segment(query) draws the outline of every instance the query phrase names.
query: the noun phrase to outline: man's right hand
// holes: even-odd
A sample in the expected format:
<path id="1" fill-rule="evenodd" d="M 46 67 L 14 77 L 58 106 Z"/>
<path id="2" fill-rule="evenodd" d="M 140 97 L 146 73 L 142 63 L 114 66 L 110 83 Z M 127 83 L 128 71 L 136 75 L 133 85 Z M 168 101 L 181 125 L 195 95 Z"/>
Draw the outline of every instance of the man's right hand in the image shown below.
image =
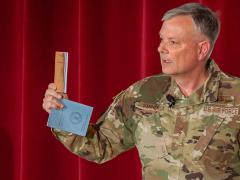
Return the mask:
<path id="1" fill-rule="evenodd" d="M 49 113 L 50 113 L 50 112 L 52 108 L 59 109 L 63 108 L 63 104 L 62 104 L 58 101 L 63 98 L 63 95 L 60 93 L 56 92 L 57 87 L 56 86 L 54 83 L 50 83 L 48 86 L 48 88 L 45 93 L 45 95 L 43 99 L 43 103 L 42 105 L 43 109 Z"/>

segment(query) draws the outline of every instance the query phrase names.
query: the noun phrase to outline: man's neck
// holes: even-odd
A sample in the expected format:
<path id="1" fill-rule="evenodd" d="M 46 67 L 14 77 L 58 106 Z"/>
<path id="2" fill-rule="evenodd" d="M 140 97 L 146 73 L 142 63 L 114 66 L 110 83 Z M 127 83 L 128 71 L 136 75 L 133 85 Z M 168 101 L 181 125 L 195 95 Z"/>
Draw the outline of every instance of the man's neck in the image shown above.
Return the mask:
<path id="1" fill-rule="evenodd" d="M 204 83 L 208 77 L 209 74 L 207 70 L 201 73 L 197 73 L 189 74 L 185 76 L 172 76 L 172 77 L 175 81 L 179 87 L 181 91 L 185 96 L 189 96 L 204 84 Z"/>

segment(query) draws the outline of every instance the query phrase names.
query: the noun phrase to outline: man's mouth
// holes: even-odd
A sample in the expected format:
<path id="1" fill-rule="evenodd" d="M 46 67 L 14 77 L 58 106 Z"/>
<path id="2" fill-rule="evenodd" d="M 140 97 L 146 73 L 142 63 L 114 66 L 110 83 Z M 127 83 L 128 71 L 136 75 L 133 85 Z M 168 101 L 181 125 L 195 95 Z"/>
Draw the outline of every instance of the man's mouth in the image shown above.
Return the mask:
<path id="1" fill-rule="evenodd" d="M 172 61 L 168 59 L 161 58 L 161 61 L 164 63 L 172 63 Z"/>

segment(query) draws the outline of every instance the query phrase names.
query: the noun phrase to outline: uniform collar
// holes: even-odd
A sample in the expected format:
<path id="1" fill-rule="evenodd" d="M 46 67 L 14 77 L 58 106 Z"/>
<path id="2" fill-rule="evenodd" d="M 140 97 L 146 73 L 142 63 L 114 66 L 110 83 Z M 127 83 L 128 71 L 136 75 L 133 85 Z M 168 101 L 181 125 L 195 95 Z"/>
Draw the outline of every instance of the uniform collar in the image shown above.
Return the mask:
<path id="1" fill-rule="evenodd" d="M 207 63 L 207 67 L 209 72 L 209 76 L 203 85 L 189 96 L 187 97 L 183 94 L 178 86 L 175 81 L 171 77 L 171 84 L 167 92 L 166 91 L 166 95 L 169 94 L 175 98 L 176 102 L 176 106 L 184 106 L 189 105 L 200 104 L 206 102 L 213 102 L 217 101 L 220 77 L 220 70 L 216 63 L 213 60 L 209 59 L 209 63 Z M 166 103 L 167 102 L 166 98 L 164 98 Z"/>
<path id="2" fill-rule="evenodd" d="M 217 101 L 218 97 L 218 93 L 220 82 L 220 73 L 221 71 L 217 64 L 213 61 L 215 60 L 208 60 L 210 61 L 208 69 L 210 74 L 209 78 L 207 80 L 204 84 L 203 89 L 203 96 L 204 102 L 213 102 Z"/>

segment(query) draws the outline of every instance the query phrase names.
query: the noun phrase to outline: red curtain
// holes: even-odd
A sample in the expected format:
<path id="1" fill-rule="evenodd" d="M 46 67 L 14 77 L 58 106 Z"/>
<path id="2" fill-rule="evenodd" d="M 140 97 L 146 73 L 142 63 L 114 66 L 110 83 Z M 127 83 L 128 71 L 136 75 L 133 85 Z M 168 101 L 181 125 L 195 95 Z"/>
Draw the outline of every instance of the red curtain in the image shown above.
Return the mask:
<path id="1" fill-rule="evenodd" d="M 191 1 L 175 0 L 168 1 L 164 0 L 0 0 L 0 53 L 1 57 L 0 74 L 2 84 L 0 92 L 1 96 L 0 145 L 0 180 L 93 180 L 97 179 L 112 180 L 141 180 L 141 167 L 136 148 L 105 164 L 99 165 L 83 160 L 67 151 L 53 136 L 46 124 L 48 116 L 41 107 L 43 95 L 48 84 L 53 81 L 54 63 L 54 51 L 69 51 L 69 59 L 68 96 L 73 100 L 94 106 L 94 113 L 91 121 L 95 122 L 99 116 L 108 107 L 112 97 L 135 81 L 147 76 L 161 72 L 157 48 L 159 41 L 158 33 L 161 26 L 161 17 L 166 10 Z M 211 1 L 204 0 L 195 2 L 200 2 L 219 12 L 222 23 L 221 33 L 212 56 L 224 71 L 240 76 L 239 46 L 240 38 L 240 22 L 238 18 L 240 14 L 238 0 L 226 0 Z"/>

